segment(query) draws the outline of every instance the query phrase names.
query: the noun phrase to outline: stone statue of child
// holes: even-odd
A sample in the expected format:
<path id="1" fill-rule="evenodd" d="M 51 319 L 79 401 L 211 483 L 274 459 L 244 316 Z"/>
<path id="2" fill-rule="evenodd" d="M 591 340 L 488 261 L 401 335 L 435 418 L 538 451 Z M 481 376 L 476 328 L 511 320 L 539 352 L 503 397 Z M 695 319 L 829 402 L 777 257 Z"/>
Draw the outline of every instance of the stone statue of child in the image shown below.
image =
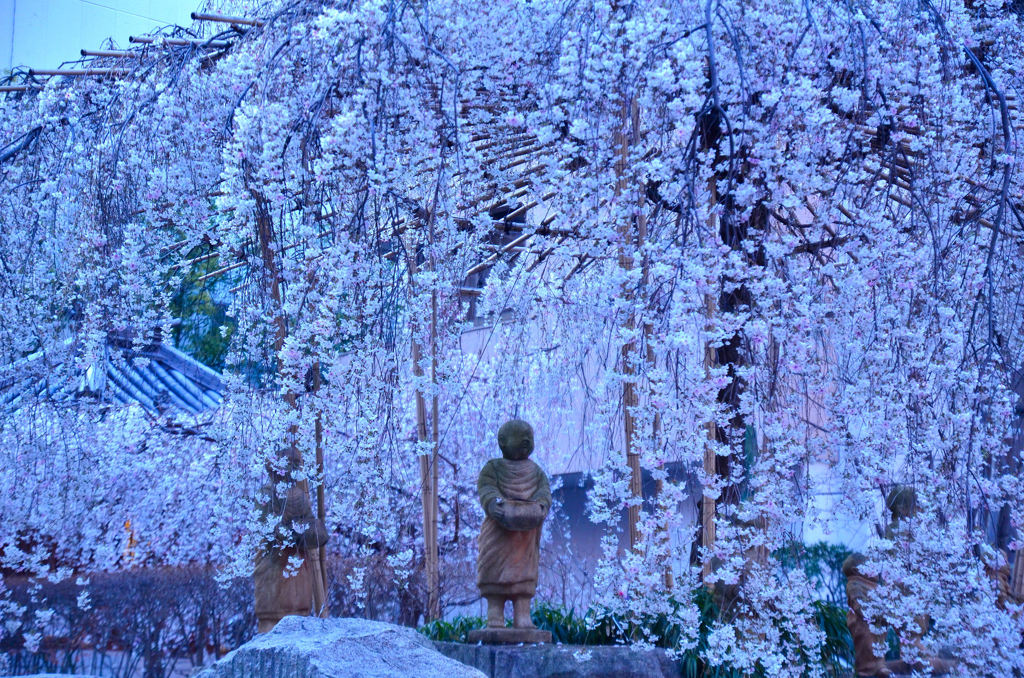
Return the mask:
<path id="1" fill-rule="evenodd" d="M 504 606 L 506 600 L 512 600 L 514 613 L 513 624 L 516 629 L 534 629 L 530 614 L 530 602 L 535 593 L 538 579 L 539 549 L 542 525 L 551 506 L 551 496 L 548 479 L 542 469 L 528 458 L 534 447 L 533 428 L 525 421 L 513 420 L 506 423 L 498 430 L 498 441 L 503 458 L 489 460 L 480 472 L 478 483 L 478 496 L 486 516 L 481 528 L 477 569 L 477 582 L 481 594 L 488 602 L 488 628 L 505 627 Z"/>
<path id="2" fill-rule="evenodd" d="M 853 553 L 844 562 L 842 568 L 847 580 L 846 588 L 848 605 L 847 623 L 854 643 L 854 675 L 859 676 L 877 676 L 883 678 L 898 673 L 908 673 L 915 668 L 900 660 L 888 661 L 876 654 L 875 646 L 885 644 L 885 633 L 876 634 L 871 631 L 869 622 L 865 617 L 862 603 L 879 584 L 878 578 L 862 572 L 860 568 L 867 559 L 861 554 Z M 916 493 L 913 487 L 897 485 L 886 496 L 886 506 L 892 517 L 884 532 L 885 539 L 894 539 L 904 527 L 901 523 L 917 514 L 918 509 Z M 920 647 L 920 638 L 930 628 L 930 621 L 925 614 L 915 619 L 920 632 L 910 632 L 902 639 L 903 643 Z M 952 666 L 952 662 L 938 658 L 928 658 L 929 668 L 936 673 L 948 672 Z M 885 619 L 874 619 L 875 627 L 885 626 Z"/>
<path id="3" fill-rule="evenodd" d="M 324 584 L 319 558 L 319 549 L 327 543 L 328 534 L 323 523 L 314 516 L 306 483 L 294 480 L 293 473 L 301 467 L 301 460 L 296 449 L 288 448 L 281 451 L 278 459 L 268 463 L 269 482 L 260 489 L 263 498 L 258 507 L 264 519 L 276 519 L 274 536 L 257 558 L 254 573 L 255 612 L 258 623 L 257 633 L 269 632 L 283 616 L 321 614 L 326 611 Z M 296 556 L 302 559 L 297 571 L 286 573 L 290 560 Z"/>

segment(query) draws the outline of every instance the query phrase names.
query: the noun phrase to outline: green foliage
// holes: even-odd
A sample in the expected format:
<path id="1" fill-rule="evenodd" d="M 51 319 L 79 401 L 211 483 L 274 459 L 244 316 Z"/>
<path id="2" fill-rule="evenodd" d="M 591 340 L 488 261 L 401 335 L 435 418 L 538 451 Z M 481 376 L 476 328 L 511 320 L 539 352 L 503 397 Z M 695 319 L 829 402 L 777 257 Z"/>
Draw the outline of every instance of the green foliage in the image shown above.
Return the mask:
<path id="1" fill-rule="evenodd" d="M 845 546 L 821 542 L 811 545 L 806 545 L 798 541 L 793 541 L 789 545 L 775 551 L 774 557 L 785 570 L 801 568 L 808 578 L 825 596 L 831 603 L 845 607 L 845 593 L 846 579 L 842 572 L 842 564 L 851 553 Z"/>
<path id="2" fill-rule="evenodd" d="M 885 660 L 897 660 L 901 658 L 901 645 L 899 636 L 893 628 L 888 628 L 886 635 L 887 651 L 885 656 Z"/>
<path id="3" fill-rule="evenodd" d="M 605 608 L 591 608 L 582 616 L 546 603 L 537 606 L 531 615 L 536 626 L 551 632 L 555 642 L 580 645 L 617 645 L 645 641 L 657 647 L 675 650 L 682 648 L 686 630 L 677 622 L 679 602 L 672 600 L 673 613 L 650 614 L 635 618 L 624 618 Z M 728 667 L 708 667 L 701 657 L 707 648 L 707 639 L 719 612 L 712 594 L 702 586 L 694 591 L 692 600 L 701 612 L 696 646 L 683 652 L 680 658 L 685 678 L 711 677 L 722 678 L 740 678 L 740 673 Z"/>
<path id="4" fill-rule="evenodd" d="M 219 256 L 212 252 L 207 244 L 188 251 L 187 257 L 192 260 L 207 258 L 192 265 L 184 276 L 170 303 L 171 314 L 180 321 L 173 327 L 172 336 L 175 346 L 205 365 L 217 370 L 222 370 L 236 324 L 227 314 L 230 298 L 230 286 L 235 278 L 229 275 L 219 276 L 206 280 L 201 279 L 221 266 Z"/>
<path id="5" fill-rule="evenodd" d="M 598 629 L 588 629 L 585 616 L 579 616 L 575 614 L 575 610 L 562 608 L 543 601 L 534 607 L 531 613 L 532 621 L 538 628 L 551 631 L 553 642 L 558 643 L 576 645 L 599 645 L 610 644 L 607 639 L 600 637 Z"/>
<path id="6" fill-rule="evenodd" d="M 653 614 L 635 618 L 624 618 L 604 608 L 591 608 L 581 616 L 573 610 L 542 602 L 534 607 L 531 616 L 536 627 L 552 633 L 553 642 L 569 645 L 594 646 L 626 644 L 639 641 L 651 642 L 657 647 L 680 651 L 683 644 L 684 632 L 673 614 Z M 826 637 L 818 660 L 828 676 L 848 675 L 853 657 L 852 639 L 846 627 L 846 607 L 822 600 L 814 602 L 815 614 Z M 741 672 L 728 666 L 708 666 L 702 658 L 707 649 L 708 636 L 719 614 L 713 595 L 703 586 L 694 592 L 692 600 L 701 612 L 696 646 L 682 652 L 680 656 L 683 678 L 741 678 Z M 449 620 L 437 620 L 420 627 L 418 631 L 433 640 L 452 642 L 466 642 L 469 631 L 485 626 L 483 617 L 459 617 Z"/>
<path id="7" fill-rule="evenodd" d="M 483 628 L 486 622 L 482 617 L 472 617 L 457 616 L 450 621 L 441 619 L 431 621 L 418 628 L 419 632 L 434 641 L 451 642 L 467 642 L 468 633 L 473 630 Z"/>
<path id="8" fill-rule="evenodd" d="M 829 675 L 836 677 L 848 675 L 849 669 L 853 664 L 854 652 L 852 637 L 849 631 L 846 620 L 847 609 L 845 605 L 840 606 L 820 599 L 814 603 L 819 624 L 825 635 L 825 640 L 821 649 L 821 663 L 827 670 Z"/>

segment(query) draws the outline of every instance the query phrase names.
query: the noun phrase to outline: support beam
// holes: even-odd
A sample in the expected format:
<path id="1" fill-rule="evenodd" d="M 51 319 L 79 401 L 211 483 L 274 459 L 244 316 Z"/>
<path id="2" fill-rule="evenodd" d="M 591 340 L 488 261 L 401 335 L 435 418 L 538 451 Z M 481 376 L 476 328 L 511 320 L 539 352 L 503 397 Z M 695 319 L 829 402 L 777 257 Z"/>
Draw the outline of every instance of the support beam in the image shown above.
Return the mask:
<path id="1" fill-rule="evenodd" d="M 624 424 L 624 443 L 627 465 L 630 472 L 630 491 L 632 502 L 628 509 L 628 528 L 630 549 L 637 552 L 640 548 L 639 518 L 642 499 L 642 473 L 639 454 L 635 450 L 635 418 L 633 412 L 638 404 L 635 380 L 636 376 L 634 361 L 637 348 L 632 340 L 621 346 L 622 373 L 623 377 L 622 404 Z M 615 193 L 618 197 L 630 189 L 630 180 L 628 171 L 629 155 L 633 139 L 631 128 L 635 131 L 639 112 L 638 103 L 622 99 L 619 125 L 614 135 L 614 143 L 619 152 L 615 167 L 616 180 Z M 621 228 L 619 250 L 619 266 L 627 271 L 633 270 L 634 263 L 631 249 L 636 242 L 640 249 L 646 230 L 646 214 L 641 210 L 637 210 L 637 215 L 623 221 Z M 633 334 L 636 327 L 635 311 L 631 308 L 624 323 L 626 334 Z M 635 291 L 626 283 L 621 290 L 624 300 L 631 306 L 635 306 L 634 297 Z M 640 201 L 645 200 L 641 192 Z"/>
<path id="2" fill-rule="evenodd" d="M 423 517 L 424 559 L 424 571 L 427 597 L 425 615 L 427 621 L 440 618 L 439 561 L 437 520 L 438 506 L 438 428 L 439 406 L 436 387 L 437 379 L 437 301 L 436 290 L 431 293 L 431 325 L 430 330 L 431 378 L 434 389 L 431 406 L 432 421 L 429 433 L 426 399 L 422 387 L 417 387 L 415 393 L 417 440 L 421 445 L 429 441 L 433 444 L 431 454 L 419 454 L 419 465 L 421 485 L 421 502 Z M 417 329 L 414 323 L 411 350 L 414 374 L 421 385 L 425 375 L 422 364 L 423 350 L 417 337 Z M 415 286 L 417 267 L 415 247 L 411 247 L 411 252 L 407 252 L 407 263 L 411 283 Z"/>
<path id="3" fill-rule="evenodd" d="M 83 76 L 116 77 L 125 76 L 132 72 L 128 69 L 118 68 L 88 68 L 86 69 L 29 69 L 28 74 L 30 77 L 37 76 Z"/>
<path id="4" fill-rule="evenodd" d="M 709 555 L 715 544 L 715 518 L 716 504 L 715 499 L 704 494 L 701 500 L 701 509 L 702 545 Z M 710 421 L 705 424 L 707 441 L 705 445 L 703 460 L 703 471 L 708 478 L 712 478 L 716 472 L 717 459 L 713 444 L 717 439 L 717 426 L 714 421 Z M 705 346 L 704 360 L 705 376 L 709 378 L 711 369 L 715 363 L 715 349 L 709 341 Z M 705 294 L 706 331 L 712 330 L 710 324 L 715 312 L 715 306 L 714 297 L 710 294 Z M 705 583 L 712 572 L 710 554 L 702 565 L 702 579 Z"/>
<path id="5" fill-rule="evenodd" d="M 234 25 L 263 26 L 266 22 L 260 19 L 245 17 L 241 17 L 208 13 L 191 12 L 191 18 L 196 21 L 208 21 L 226 23 Z"/>
<path id="6" fill-rule="evenodd" d="M 221 40 L 192 39 L 170 38 L 149 36 L 129 36 L 129 42 L 136 44 L 152 44 L 174 46 L 189 46 L 213 48 L 224 48 L 229 47 L 233 44 L 231 41 Z"/>
<path id="7" fill-rule="evenodd" d="M 86 57 L 99 57 L 122 58 L 138 58 L 143 56 L 142 51 L 122 50 L 93 50 L 81 49 L 80 52 L 81 56 Z"/>

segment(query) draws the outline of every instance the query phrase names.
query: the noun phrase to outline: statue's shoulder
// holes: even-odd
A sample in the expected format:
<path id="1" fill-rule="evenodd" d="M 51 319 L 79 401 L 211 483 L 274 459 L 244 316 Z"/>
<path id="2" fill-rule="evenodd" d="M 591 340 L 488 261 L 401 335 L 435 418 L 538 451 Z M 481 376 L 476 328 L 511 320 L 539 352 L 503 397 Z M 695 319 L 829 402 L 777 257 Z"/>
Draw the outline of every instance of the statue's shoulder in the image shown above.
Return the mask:
<path id="1" fill-rule="evenodd" d="M 480 474 L 482 476 L 486 474 L 491 475 L 497 473 L 499 470 L 503 459 L 496 458 L 492 458 L 485 463 L 481 469 Z"/>

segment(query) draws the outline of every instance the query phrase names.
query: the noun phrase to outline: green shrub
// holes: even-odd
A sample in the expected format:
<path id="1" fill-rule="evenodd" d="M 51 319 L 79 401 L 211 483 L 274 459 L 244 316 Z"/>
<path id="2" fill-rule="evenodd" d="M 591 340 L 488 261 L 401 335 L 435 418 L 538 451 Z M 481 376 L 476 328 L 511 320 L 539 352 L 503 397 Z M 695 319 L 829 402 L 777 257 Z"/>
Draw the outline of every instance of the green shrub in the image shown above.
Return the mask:
<path id="1" fill-rule="evenodd" d="M 683 630 L 672 614 L 654 614 L 628 619 L 619 616 L 604 608 L 590 608 L 583 614 L 542 601 L 532 611 L 532 620 L 537 627 L 552 633 L 553 642 L 569 645 L 597 646 L 626 644 L 641 641 L 651 642 L 657 647 L 679 650 L 682 644 Z M 846 607 L 822 600 L 814 603 L 815 615 L 826 637 L 818 660 L 830 676 L 848 675 L 853 657 L 852 640 L 846 625 Z M 692 600 L 701 612 L 696 646 L 682 653 L 680 657 L 684 678 L 741 678 L 741 672 L 728 666 L 708 666 L 701 657 L 707 651 L 707 638 L 719 614 L 713 595 L 703 587 L 694 591 Z M 433 640 L 453 642 L 466 642 L 469 631 L 486 625 L 482 617 L 459 617 L 449 620 L 437 620 L 420 627 L 419 631 Z"/>
<path id="2" fill-rule="evenodd" d="M 418 631 L 432 640 L 446 642 L 467 642 L 467 638 L 470 631 L 485 627 L 485 618 L 472 616 L 470 617 L 458 616 L 449 621 L 441 619 L 431 621 L 419 627 Z"/>
<path id="3" fill-rule="evenodd" d="M 848 675 L 850 666 L 852 667 L 854 654 L 852 637 L 849 631 L 846 621 L 847 610 L 845 605 L 841 606 L 825 601 L 816 601 L 815 605 L 817 618 L 820 626 L 825 635 L 825 640 L 821 649 L 821 663 L 828 670 L 829 674 L 836 677 Z"/>

